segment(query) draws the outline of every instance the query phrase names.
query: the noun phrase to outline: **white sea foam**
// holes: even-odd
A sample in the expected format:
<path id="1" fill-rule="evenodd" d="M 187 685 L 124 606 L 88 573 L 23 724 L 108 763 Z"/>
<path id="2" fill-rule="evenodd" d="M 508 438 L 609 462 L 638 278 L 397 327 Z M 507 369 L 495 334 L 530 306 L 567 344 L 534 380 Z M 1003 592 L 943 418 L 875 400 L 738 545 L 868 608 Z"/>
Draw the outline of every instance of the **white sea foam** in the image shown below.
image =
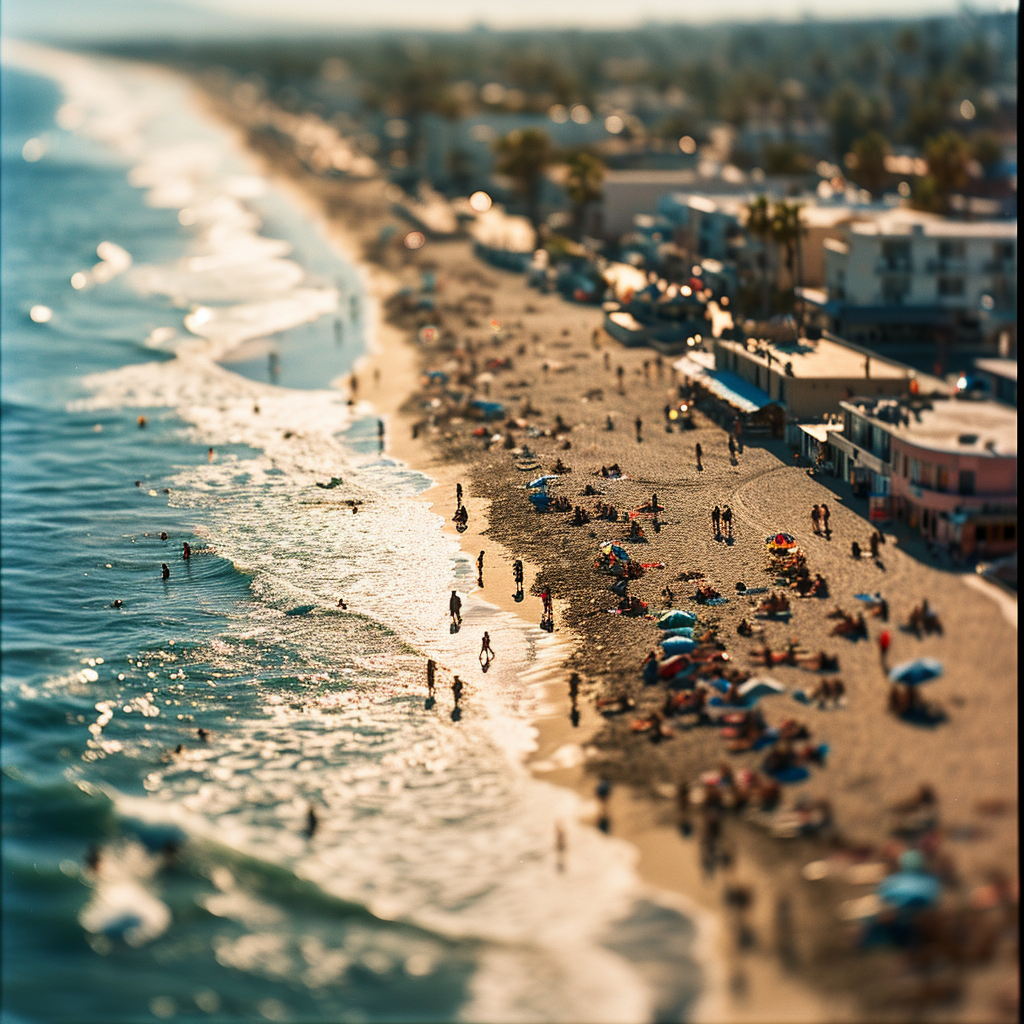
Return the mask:
<path id="1" fill-rule="evenodd" d="M 603 939 L 640 897 L 633 847 L 575 823 L 583 811 L 576 794 L 533 779 L 522 759 L 535 745 L 541 671 L 563 653 L 557 640 L 474 597 L 474 569 L 433 510 L 413 496 L 427 481 L 392 460 L 354 455 L 338 437 L 367 407 L 348 408 L 338 391 L 293 391 L 246 380 L 217 364 L 230 349 L 333 312 L 336 290 L 311 284 L 282 241 L 259 236 L 259 220 L 243 200 L 260 192 L 223 137 L 191 120 L 181 103 L 184 87 L 146 69 L 27 48 L 20 58 L 59 81 L 67 96 L 63 124 L 109 143 L 134 161 L 132 180 L 156 207 L 180 207 L 179 220 L 193 233 L 191 255 L 170 266 L 133 266 L 126 277 L 140 293 L 165 295 L 187 310 L 179 332 L 151 334 L 146 344 L 175 351 L 170 361 L 128 366 L 85 379 L 90 393 L 75 409 L 165 406 L 175 411 L 200 450 L 244 443 L 253 456 L 225 455 L 181 471 L 171 483 L 173 503 L 191 508 L 213 548 L 252 577 L 253 609 L 203 655 L 236 676 L 254 672 L 246 693 L 252 709 L 221 732 L 216 750 L 164 763 L 146 777 L 147 798 L 118 798 L 122 807 L 204 822 L 220 844 L 280 863 L 334 895 L 366 904 L 381 917 L 407 919 L 446 934 L 490 942 L 474 979 L 465 1019 L 639 1021 L 651 1017 L 652 995 L 628 961 L 603 947 Z M 259 682 L 251 643 L 298 649 L 327 669 L 350 665 L 352 687 L 312 693 Z M 425 655 L 468 681 L 461 722 L 451 720 L 446 699 L 427 715 L 417 694 Z M 448 634 L 447 595 L 452 586 L 468 595 L 462 632 Z M 315 844 L 302 838 L 303 814 L 309 800 L 325 808 Z M 568 864 L 564 874 L 555 870 L 554 823 L 568 827 Z M 484 676 L 477 660 L 480 633 L 487 628 L 499 657 Z M 249 945 L 217 951 L 236 967 L 260 953 Z M 389 626 L 394 636 L 366 632 L 368 618 Z M 290 618 L 282 612 L 309 604 L 317 614 Z M 102 925 L 111 910 L 96 906 L 88 921 Z M 225 900 L 214 906 L 244 916 L 242 904 Z M 334 612 L 340 592 L 355 615 Z M 119 713 L 113 704 L 94 741 Z M 314 486 L 341 477 L 344 484 L 328 490 Z M 150 905 L 147 934 L 160 924 Z"/>

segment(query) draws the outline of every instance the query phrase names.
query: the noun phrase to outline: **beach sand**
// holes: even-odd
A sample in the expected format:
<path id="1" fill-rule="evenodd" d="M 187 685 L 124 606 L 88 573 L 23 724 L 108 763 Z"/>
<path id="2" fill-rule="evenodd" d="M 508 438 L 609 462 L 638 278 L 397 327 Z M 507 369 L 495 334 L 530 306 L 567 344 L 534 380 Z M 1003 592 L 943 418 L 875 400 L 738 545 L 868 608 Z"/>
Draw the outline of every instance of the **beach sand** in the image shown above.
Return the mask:
<path id="1" fill-rule="evenodd" d="M 548 714 L 539 720 L 535 770 L 550 782 L 575 787 L 590 801 L 599 775 L 615 784 L 609 806 L 612 831 L 637 845 L 642 878 L 716 913 L 722 977 L 698 1016 L 713 1021 L 967 1020 L 1015 1020 L 1016 954 L 1004 944 L 984 970 L 942 966 L 926 979 L 896 953 L 851 954 L 851 928 L 837 914 L 841 903 L 873 891 L 845 876 L 808 882 L 800 868 L 834 851 L 813 838 L 777 839 L 737 817 L 724 822 L 723 843 L 733 863 L 710 878 L 702 876 L 695 839 L 680 835 L 673 788 L 728 759 L 733 768 L 758 768 L 763 754 L 728 755 L 716 728 L 682 729 L 658 745 L 629 730 L 630 718 L 661 708 L 664 688 L 643 686 L 639 665 L 660 637 L 652 621 L 605 614 L 618 600 L 592 568 L 601 540 L 623 541 L 625 526 L 600 522 L 575 528 L 567 514 L 533 512 L 511 453 L 472 434 L 477 423 L 442 422 L 412 438 L 412 425 L 425 423 L 419 373 L 443 366 L 469 338 L 477 359 L 510 357 L 514 368 L 495 373 L 488 397 L 518 416 L 526 398 L 541 413 L 527 418 L 535 428 L 550 430 L 558 414 L 571 426 L 568 450 L 553 438 L 514 431 L 536 454 L 544 472 L 560 457 L 572 470 L 551 487 L 592 512 L 595 499 L 580 496 L 589 482 L 621 510 L 637 508 L 655 492 L 665 509 L 663 529 L 642 546 L 641 561 L 666 563 L 629 586 L 654 611 L 665 606 L 662 587 L 675 591 L 674 606 L 697 611 L 702 622 L 716 627 L 735 665 L 748 669 L 752 641 L 736 635 L 737 622 L 754 611 L 734 586 L 768 587 L 764 537 L 781 529 L 795 535 L 812 569 L 829 579 L 831 599 L 793 599 L 791 621 L 764 623 L 765 639 L 777 650 L 794 636 L 809 650 L 839 655 L 847 705 L 830 711 L 802 705 L 786 694 L 761 701 L 769 725 L 796 716 L 829 748 L 826 764 L 784 791 L 785 807 L 801 796 L 829 801 L 845 844 L 879 849 L 892 841 L 891 805 L 928 783 L 938 795 L 943 852 L 958 882 L 947 886 L 947 900 L 963 901 L 997 869 L 1017 878 L 1016 602 L 976 578 L 924 563 L 918 545 L 897 531 L 888 534 L 879 562 L 850 557 L 852 539 L 866 549 L 871 530 L 847 488 L 833 480 L 812 478 L 780 441 L 750 440 L 732 465 L 725 432 L 698 413 L 696 430 L 665 432 L 663 406 L 678 400 L 669 360 L 658 372 L 651 350 L 626 350 L 604 335 L 593 341 L 602 313 L 528 288 L 523 277 L 479 264 L 466 240 L 430 243 L 417 253 L 392 252 L 380 267 L 363 258 L 390 212 L 381 183 L 328 182 L 307 173 L 288 151 L 261 138 L 256 147 L 272 172 L 325 219 L 338 244 L 363 266 L 367 290 L 379 312 L 401 284 L 417 287 L 421 268 L 433 268 L 439 277 L 437 326 L 452 336 L 429 348 L 417 343 L 409 322 L 376 322 L 371 351 L 359 368 L 360 394 L 388 421 L 387 451 L 432 476 L 438 485 L 424 496 L 451 522 L 457 480 L 465 487 L 471 527 L 460 539 L 471 558 L 485 550 L 485 599 L 537 623 L 541 586 L 555 594 L 557 630 L 568 637 L 566 664 L 547 681 Z M 941 659 L 946 671 L 925 693 L 948 717 L 932 728 L 896 720 L 886 709 L 888 686 L 875 640 L 884 627 L 893 635 L 890 665 L 922 655 Z M 889 600 L 890 621 L 869 620 L 868 641 L 829 637 L 831 608 L 862 609 L 854 593 L 879 591 Z M 753 949 L 737 949 L 736 916 L 721 905 L 726 886 L 750 887 Z M 925 596 L 945 624 L 944 634 L 918 639 L 897 627 Z M 678 576 L 699 569 L 729 602 L 703 609 L 686 599 L 693 587 Z M 636 701 L 635 712 L 607 719 L 594 711 L 594 698 L 625 691 Z M 733 507 L 735 543 L 715 540 L 708 515 L 715 503 Z M 817 677 L 794 666 L 758 670 L 790 688 L 812 686 Z M 808 510 L 824 500 L 832 509 L 832 539 L 813 535 Z M 511 560 L 527 563 L 527 600 L 512 603 Z M 569 722 L 568 672 L 582 675 L 579 726 Z M 591 473 L 617 461 L 629 478 L 609 484 Z M 958 1000 L 938 1001 L 936 978 L 963 993 Z M 215 113 L 237 125 L 237 113 L 212 101 Z M 491 305 L 469 308 L 470 296 L 483 294 Z M 701 443 L 704 469 L 697 470 L 693 447 Z M 635 417 L 643 418 L 643 442 L 634 435 Z"/>

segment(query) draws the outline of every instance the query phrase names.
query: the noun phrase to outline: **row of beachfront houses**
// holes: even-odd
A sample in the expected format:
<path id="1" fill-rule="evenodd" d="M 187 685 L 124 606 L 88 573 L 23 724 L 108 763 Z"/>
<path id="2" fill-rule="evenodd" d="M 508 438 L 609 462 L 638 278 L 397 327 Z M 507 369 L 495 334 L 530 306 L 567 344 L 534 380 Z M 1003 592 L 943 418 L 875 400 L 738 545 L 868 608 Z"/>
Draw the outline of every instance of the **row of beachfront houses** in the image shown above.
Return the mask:
<path id="1" fill-rule="evenodd" d="M 876 521 L 900 520 L 958 558 L 993 558 L 1016 551 L 1017 533 L 1016 361 L 987 359 L 987 372 L 1005 388 L 988 391 L 1006 396 L 1004 401 L 974 397 L 967 388 L 958 388 L 826 332 L 821 338 L 784 341 L 714 339 L 711 351 L 693 351 L 673 363 L 679 379 L 697 391 L 699 407 L 723 424 L 746 433 L 770 433 L 783 436 L 812 464 L 851 485 L 856 496 L 867 499 L 869 516 Z"/>

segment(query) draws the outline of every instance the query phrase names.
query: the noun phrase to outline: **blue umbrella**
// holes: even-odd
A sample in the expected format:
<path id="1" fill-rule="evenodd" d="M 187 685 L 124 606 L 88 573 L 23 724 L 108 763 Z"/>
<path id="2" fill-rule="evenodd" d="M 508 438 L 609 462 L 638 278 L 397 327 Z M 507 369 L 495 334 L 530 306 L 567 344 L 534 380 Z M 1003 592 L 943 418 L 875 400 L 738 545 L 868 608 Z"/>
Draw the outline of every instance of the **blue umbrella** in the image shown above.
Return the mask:
<path id="1" fill-rule="evenodd" d="M 558 479 L 558 474 L 546 475 L 529 482 L 527 486 L 530 488 L 539 487 L 545 487 L 548 481 Z"/>
<path id="2" fill-rule="evenodd" d="M 892 682 L 909 686 L 918 685 L 943 675 L 943 666 L 941 662 L 930 658 L 920 658 L 899 665 L 890 671 L 889 678 Z"/>
<path id="3" fill-rule="evenodd" d="M 914 871 L 899 871 L 883 880 L 877 888 L 877 895 L 887 903 L 901 909 L 926 907 L 935 904 L 939 899 L 941 887 L 938 879 L 930 875 Z"/>

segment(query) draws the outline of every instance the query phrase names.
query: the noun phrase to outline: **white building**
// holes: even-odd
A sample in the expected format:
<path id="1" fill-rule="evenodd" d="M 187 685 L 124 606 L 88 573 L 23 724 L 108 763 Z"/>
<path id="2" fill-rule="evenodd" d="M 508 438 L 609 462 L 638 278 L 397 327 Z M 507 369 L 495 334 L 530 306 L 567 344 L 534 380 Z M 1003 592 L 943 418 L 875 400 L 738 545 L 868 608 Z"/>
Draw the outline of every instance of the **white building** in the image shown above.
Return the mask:
<path id="1" fill-rule="evenodd" d="M 825 239 L 826 308 L 833 320 L 833 329 L 854 341 L 865 342 L 906 339 L 937 329 L 955 332 L 959 328 L 976 329 L 984 311 L 990 315 L 1004 313 L 1016 320 L 1016 221 L 958 221 L 901 209 L 884 216 L 844 226 L 843 240 Z"/>

